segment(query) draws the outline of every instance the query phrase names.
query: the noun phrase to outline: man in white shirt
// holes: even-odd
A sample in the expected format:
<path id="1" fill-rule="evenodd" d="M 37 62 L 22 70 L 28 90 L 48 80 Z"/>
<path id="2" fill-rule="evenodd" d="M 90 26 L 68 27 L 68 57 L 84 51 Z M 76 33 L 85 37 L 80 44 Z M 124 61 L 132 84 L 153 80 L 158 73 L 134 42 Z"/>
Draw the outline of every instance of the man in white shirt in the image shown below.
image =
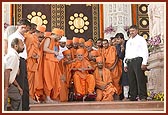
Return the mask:
<path id="1" fill-rule="evenodd" d="M 66 45 L 67 37 L 63 36 L 62 37 L 59 41 L 59 53 L 57 57 L 57 58 L 59 61 L 63 58 L 65 57 L 63 55 L 62 52 L 69 49 L 66 47 Z"/>
<path id="2" fill-rule="evenodd" d="M 142 36 L 138 35 L 138 29 L 136 25 L 132 25 L 129 29 L 130 35 L 130 39 L 127 41 L 126 46 L 124 62 L 124 71 L 128 72 L 129 85 L 130 89 L 130 100 L 132 101 L 136 101 L 138 96 L 140 100 L 146 100 L 147 98 L 147 94 L 146 79 L 147 79 L 145 75 L 144 76 L 144 72 L 147 68 L 148 52 L 147 44 L 146 41 Z"/>
<path id="3" fill-rule="evenodd" d="M 21 103 L 22 99 L 21 95 L 23 94 L 23 90 L 22 89 L 15 79 L 17 74 L 19 70 L 19 58 L 20 58 L 18 53 L 23 52 L 24 48 L 24 44 L 23 44 L 22 40 L 21 40 L 17 38 L 16 38 L 12 40 L 11 47 L 12 47 L 4 58 L 5 59 L 4 64 L 4 110 L 7 110 L 8 97 L 10 98 L 11 108 L 11 110 L 18 111 L 18 110 L 22 110 L 21 107 Z"/>
<path id="4" fill-rule="evenodd" d="M 20 73 L 16 78 L 17 81 L 23 90 L 22 101 L 23 102 L 22 105 L 22 110 L 24 111 L 28 111 L 29 109 L 29 89 L 27 75 L 27 70 L 26 63 L 27 55 L 26 46 L 24 42 L 25 38 L 24 39 L 24 35 L 30 28 L 30 23 L 27 19 L 23 18 L 24 19 L 19 20 L 17 24 L 17 28 L 16 32 L 15 32 L 9 36 L 8 41 L 8 51 L 10 51 L 11 47 L 10 45 L 12 40 L 15 38 L 18 38 L 22 40 L 24 44 L 24 48 L 25 47 L 23 52 L 21 53 L 19 53 L 20 59 L 19 70 L 20 68 Z"/>

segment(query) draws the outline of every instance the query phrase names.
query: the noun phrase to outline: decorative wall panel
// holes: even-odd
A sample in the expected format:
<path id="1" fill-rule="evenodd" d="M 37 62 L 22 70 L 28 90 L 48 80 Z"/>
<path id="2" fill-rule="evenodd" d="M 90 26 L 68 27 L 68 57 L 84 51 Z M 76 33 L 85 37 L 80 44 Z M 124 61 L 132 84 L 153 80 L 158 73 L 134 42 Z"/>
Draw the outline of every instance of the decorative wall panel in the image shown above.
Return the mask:
<path id="1" fill-rule="evenodd" d="M 26 18 L 31 22 L 35 23 L 39 25 L 44 25 L 47 27 L 47 31 L 51 31 L 54 28 L 60 28 L 64 30 L 65 32 L 65 36 L 71 39 L 74 37 L 82 37 L 86 39 L 87 41 L 90 37 L 91 38 L 96 42 L 99 37 L 99 5 L 97 4 L 16 4 L 15 7 L 15 23 L 22 18 Z"/>
<path id="2" fill-rule="evenodd" d="M 56 15 L 55 13 L 55 19 L 56 23 L 55 27 L 65 30 L 65 5 L 63 4 L 58 4 L 54 5 L 56 6 L 56 13 L 55 11 Z"/>
<path id="3" fill-rule="evenodd" d="M 99 27 L 99 14 L 98 10 L 99 8 L 98 4 L 94 4 L 92 5 L 92 9 L 93 23 L 93 40 L 96 42 L 99 38 L 99 30 L 100 32 Z"/>
<path id="4" fill-rule="evenodd" d="M 16 13 L 15 15 L 15 19 L 14 17 L 15 21 L 14 20 L 15 24 L 22 18 L 22 5 L 20 4 L 17 5 L 16 4 L 14 8 L 16 9 L 14 9 Z"/>
<path id="5" fill-rule="evenodd" d="M 52 14 L 51 10 L 51 5 L 49 4 L 16 4 L 15 7 L 16 14 L 15 14 L 16 16 L 15 17 L 16 21 L 15 19 L 15 24 L 22 18 L 27 18 L 29 21 L 38 25 L 45 25 L 47 29 L 47 31 L 51 31 L 51 16 L 53 16 L 49 13 L 51 12 Z"/>
<path id="6" fill-rule="evenodd" d="M 98 5 L 94 4 L 66 4 L 65 7 L 65 28 L 66 32 L 65 33 L 68 38 L 71 39 L 74 37 L 81 37 L 87 40 L 90 38 L 92 38 L 95 42 L 98 38 L 99 34 L 98 25 L 99 25 L 98 20 L 99 19 L 98 14 L 99 16 L 98 9 Z"/>
<path id="7" fill-rule="evenodd" d="M 138 4 L 137 7 L 137 24 L 139 27 L 139 34 L 145 38 L 145 39 L 149 38 L 149 25 L 148 10 L 148 5 L 146 4 Z"/>

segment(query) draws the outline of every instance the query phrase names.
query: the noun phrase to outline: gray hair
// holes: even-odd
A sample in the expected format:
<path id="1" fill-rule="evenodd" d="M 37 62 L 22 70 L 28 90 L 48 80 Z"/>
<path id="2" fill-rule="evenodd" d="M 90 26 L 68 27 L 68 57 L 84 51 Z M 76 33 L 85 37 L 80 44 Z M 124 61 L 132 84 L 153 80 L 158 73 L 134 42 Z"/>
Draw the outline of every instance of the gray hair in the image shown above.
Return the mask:
<path id="1" fill-rule="evenodd" d="M 14 46 L 19 44 L 19 38 L 14 38 L 11 43 L 11 47 L 14 48 Z"/>

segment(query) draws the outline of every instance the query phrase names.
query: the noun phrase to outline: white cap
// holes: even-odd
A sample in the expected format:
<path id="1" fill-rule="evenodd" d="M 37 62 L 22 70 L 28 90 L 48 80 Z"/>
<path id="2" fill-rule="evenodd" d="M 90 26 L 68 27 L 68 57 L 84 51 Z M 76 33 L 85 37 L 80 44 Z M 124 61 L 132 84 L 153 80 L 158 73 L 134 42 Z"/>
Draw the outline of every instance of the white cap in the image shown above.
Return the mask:
<path id="1" fill-rule="evenodd" d="M 67 37 L 63 36 L 62 37 L 59 41 L 60 42 L 66 42 L 67 41 Z"/>

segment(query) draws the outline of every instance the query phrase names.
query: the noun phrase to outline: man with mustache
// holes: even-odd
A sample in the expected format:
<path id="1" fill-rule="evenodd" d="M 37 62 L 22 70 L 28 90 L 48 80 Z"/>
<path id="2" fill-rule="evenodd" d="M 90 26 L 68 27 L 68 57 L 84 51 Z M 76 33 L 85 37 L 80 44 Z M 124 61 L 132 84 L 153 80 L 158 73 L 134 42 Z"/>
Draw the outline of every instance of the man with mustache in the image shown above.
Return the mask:
<path id="1" fill-rule="evenodd" d="M 5 69 L 4 74 L 4 110 L 7 110 L 8 98 L 9 97 L 11 105 L 11 107 L 10 109 L 14 111 L 18 111 L 21 110 L 22 98 L 23 91 L 19 84 L 18 83 L 15 79 L 17 74 L 18 74 L 19 70 L 19 53 L 23 52 L 24 49 L 24 45 L 21 39 L 16 38 L 14 39 L 13 39 L 11 43 L 11 47 L 12 47 L 10 51 L 9 50 L 6 56 L 5 54 L 4 69 Z"/>
<path id="2" fill-rule="evenodd" d="M 126 44 L 125 56 L 124 61 L 124 72 L 125 70 L 128 74 L 130 96 L 130 100 L 133 101 L 137 101 L 137 97 L 139 97 L 139 99 L 144 101 L 145 100 L 147 99 L 147 90 L 146 81 L 146 77 L 144 74 L 144 72 L 147 68 L 147 64 L 148 54 L 148 50 L 146 41 L 142 36 L 138 35 L 138 27 L 135 25 L 133 25 L 129 27 L 130 37 Z"/>
<path id="3" fill-rule="evenodd" d="M 17 29 L 14 33 L 9 36 L 8 41 L 8 51 L 10 51 L 11 47 L 11 43 L 13 39 L 18 38 L 22 40 L 24 44 L 24 48 L 25 47 L 23 52 L 21 53 L 19 53 L 20 59 L 19 69 L 20 71 L 19 75 L 17 75 L 16 79 L 19 84 L 23 90 L 22 101 L 23 102 L 22 105 L 22 110 L 27 111 L 30 109 L 29 104 L 29 89 L 27 75 L 27 69 L 26 65 L 27 53 L 25 42 L 25 38 L 24 34 L 29 31 L 30 27 L 30 23 L 26 18 L 22 18 L 24 19 L 19 20 L 16 26 L 17 28 Z"/>

